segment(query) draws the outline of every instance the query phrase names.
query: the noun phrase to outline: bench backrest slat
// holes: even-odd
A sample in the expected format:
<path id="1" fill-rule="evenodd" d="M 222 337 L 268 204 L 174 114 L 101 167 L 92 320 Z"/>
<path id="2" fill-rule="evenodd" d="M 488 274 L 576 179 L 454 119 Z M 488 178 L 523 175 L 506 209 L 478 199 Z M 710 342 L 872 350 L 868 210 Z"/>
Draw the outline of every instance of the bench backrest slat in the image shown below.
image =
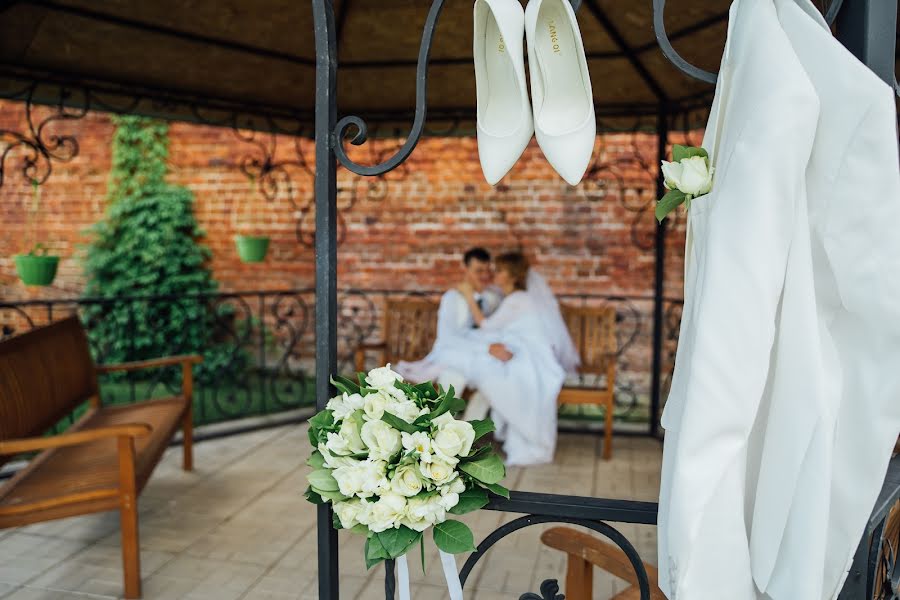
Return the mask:
<path id="1" fill-rule="evenodd" d="M 84 401 L 97 393 L 97 378 L 85 331 L 77 317 L 70 317 L 0 342 L 0 440 L 41 435 Z"/>
<path id="2" fill-rule="evenodd" d="M 616 317 L 615 308 L 611 306 L 593 307 L 575 307 L 563 305 L 561 310 L 568 329 L 581 358 L 581 365 L 578 371 L 583 374 L 602 375 L 606 374 L 610 361 L 615 361 L 617 346 L 615 330 L 616 326 Z"/>

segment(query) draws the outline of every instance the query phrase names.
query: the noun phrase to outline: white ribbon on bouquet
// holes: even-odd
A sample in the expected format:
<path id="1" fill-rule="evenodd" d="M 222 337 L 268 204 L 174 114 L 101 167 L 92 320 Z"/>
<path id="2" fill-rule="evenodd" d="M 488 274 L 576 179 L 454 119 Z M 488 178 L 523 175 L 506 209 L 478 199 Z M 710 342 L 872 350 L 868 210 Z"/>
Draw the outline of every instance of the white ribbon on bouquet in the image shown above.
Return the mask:
<path id="1" fill-rule="evenodd" d="M 462 587 L 454 555 L 439 550 L 442 567 L 450 596 L 450 600 L 463 600 Z M 405 555 L 398 558 L 396 562 L 398 570 L 397 587 L 399 594 L 399 600 L 411 600 L 409 577 L 409 570 L 407 556 Z"/>

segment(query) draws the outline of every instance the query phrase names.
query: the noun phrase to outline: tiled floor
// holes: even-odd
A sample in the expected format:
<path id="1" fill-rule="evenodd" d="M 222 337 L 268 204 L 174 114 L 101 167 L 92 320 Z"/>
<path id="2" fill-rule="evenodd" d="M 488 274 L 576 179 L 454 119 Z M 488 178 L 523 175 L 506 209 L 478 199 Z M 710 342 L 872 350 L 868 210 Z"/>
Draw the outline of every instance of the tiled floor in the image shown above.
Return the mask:
<path id="1" fill-rule="evenodd" d="M 171 448 L 141 496 L 140 534 L 144 596 L 145 600 L 280 600 L 317 598 L 315 508 L 303 499 L 308 449 L 305 426 L 270 429 L 197 444 L 194 473 L 183 473 L 179 467 L 180 448 Z M 119 597 L 122 587 L 117 514 L 107 513 L 0 531 L 0 597 L 4 600 L 82 600 Z M 555 465 L 510 470 L 506 482 L 512 489 L 643 500 L 656 500 L 662 446 L 652 439 L 618 437 L 615 441 L 615 458 L 608 462 L 600 461 L 596 436 L 561 434 Z M 565 561 L 563 554 L 540 545 L 540 526 L 519 531 L 498 544 L 473 572 L 466 587 L 469 600 L 517 599 L 524 591 L 537 591 L 544 578 L 564 579 Z M 383 570 L 365 571 L 361 538 L 341 533 L 341 598 L 383 599 Z M 435 600 L 447 597 L 436 548 L 426 539 L 427 574 L 423 574 L 416 552 L 410 563 L 414 599 Z M 619 526 L 646 561 L 655 562 L 655 529 L 648 526 Z M 464 517 L 480 539 L 516 515 L 482 511 Z M 623 589 L 623 582 L 595 573 L 595 600 L 605 600 Z"/>

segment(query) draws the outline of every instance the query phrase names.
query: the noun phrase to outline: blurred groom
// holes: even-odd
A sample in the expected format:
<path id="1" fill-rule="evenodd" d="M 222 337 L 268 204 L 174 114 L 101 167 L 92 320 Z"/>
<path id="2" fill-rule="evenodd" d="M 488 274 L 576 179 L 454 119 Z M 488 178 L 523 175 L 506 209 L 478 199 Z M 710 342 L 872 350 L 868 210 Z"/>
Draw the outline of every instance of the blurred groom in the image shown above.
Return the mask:
<path id="1" fill-rule="evenodd" d="M 471 364 L 478 354 L 471 335 L 476 326 L 467 302 L 458 288 L 469 285 L 475 292 L 476 301 L 486 317 L 496 310 L 502 299 L 500 292 L 492 285 L 493 275 L 490 252 L 480 247 L 473 247 L 465 252 L 463 259 L 463 275 L 461 283 L 443 294 L 439 307 L 436 339 L 431 351 L 423 360 L 412 362 L 401 362 L 395 367 L 406 378 L 413 381 L 433 380 L 446 387 L 452 385 L 459 396 L 467 386 L 467 373 L 471 372 Z"/>

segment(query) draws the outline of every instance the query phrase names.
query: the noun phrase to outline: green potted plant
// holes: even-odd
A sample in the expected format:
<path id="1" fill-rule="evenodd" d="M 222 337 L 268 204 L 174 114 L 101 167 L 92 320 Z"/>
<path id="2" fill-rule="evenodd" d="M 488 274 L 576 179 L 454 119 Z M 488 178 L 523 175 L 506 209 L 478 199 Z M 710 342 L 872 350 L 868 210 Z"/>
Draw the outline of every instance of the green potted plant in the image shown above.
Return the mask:
<path id="1" fill-rule="evenodd" d="M 30 251 L 26 254 L 20 254 L 13 257 L 19 277 L 25 285 L 46 286 L 52 283 L 56 274 L 60 257 L 48 254 L 47 249 L 42 243 L 37 242 L 37 220 L 40 209 L 40 199 L 41 195 L 40 186 L 38 180 L 32 180 L 32 204 L 28 214 L 29 228 L 31 232 L 32 243 Z"/>
<path id="2" fill-rule="evenodd" d="M 235 242 L 240 260 L 245 263 L 255 263 L 264 261 L 270 244 L 270 238 L 266 236 L 237 234 L 235 237 Z M 252 174 L 248 174 L 249 185 L 251 192 L 254 190 L 255 178 Z"/>

